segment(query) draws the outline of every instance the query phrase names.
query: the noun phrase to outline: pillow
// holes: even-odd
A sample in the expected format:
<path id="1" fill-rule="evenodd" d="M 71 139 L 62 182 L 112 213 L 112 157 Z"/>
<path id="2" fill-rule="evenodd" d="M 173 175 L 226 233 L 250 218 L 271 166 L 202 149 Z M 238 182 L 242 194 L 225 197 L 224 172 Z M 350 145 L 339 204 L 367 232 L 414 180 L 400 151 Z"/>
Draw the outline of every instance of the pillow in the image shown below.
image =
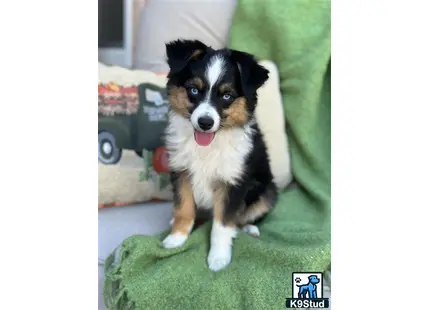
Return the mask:
<path id="1" fill-rule="evenodd" d="M 143 70 L 130 70 L 118 67 L 110 67 L 99 63 L 99 207 L 125 205 L 152 200 L 171 200 L 173 196 L 168 174 L 166 153 L 162 143 L 161 136 L 166 125 L 168 104 L 165 87 L 167 80 L 166 75 L 159 75 Z M 278 188 L 285 188 L 292 180 L 290 157 L 288 150 L 288 140 L 285 131 L 284 115 L 279 87 L 279 76 L 276 66 L 271 62 L 262 60 L 261 64 L 267 68 L 270 72 L 268 81 L 258 90 L 259 102 L 256 109 L 256 117 L 264 136 L 268 149 L 272 173 Z"/>
<path id="2" fill-rule="evenodd" d="M 285 129 L 285 120 L 279 81 L 279 74 L 276 65 L 270 61 L 262 61 L 259 63 L 269 70 L 269 79 L 258 91 L 258 103 L 256 109 L 256 118 L 264 137 L 267 146 L 271 164 L 272 172 L 275 182 L 280 190 L 286 187 L 292 182 L 292 175 L 289 150 L 288 145 L 288 138 Z"/>
<path id="3" fill-rule="evenodd" d="M 139 70 L 135 71 L 113 66 L 112 67 L 99 63 L 98 108 L 99 173 L 98 194 L 99 207 L 129 204 L 157 199 L 166 200 L 172 200 L 172 192 L 168 179 L 165 150 L 162 146 L 162 136 L 167 120 L 168 105 L 165 87 L 167 78 L 147 71 Z"/>

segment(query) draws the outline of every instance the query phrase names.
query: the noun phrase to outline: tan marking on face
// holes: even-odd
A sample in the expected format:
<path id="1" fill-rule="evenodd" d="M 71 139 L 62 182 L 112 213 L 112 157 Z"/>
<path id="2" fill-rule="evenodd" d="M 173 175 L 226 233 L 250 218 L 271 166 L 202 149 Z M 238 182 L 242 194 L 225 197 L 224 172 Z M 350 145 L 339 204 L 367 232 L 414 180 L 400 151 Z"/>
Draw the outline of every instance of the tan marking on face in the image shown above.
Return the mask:
<path id="1" fill-rule="evenodd" d="M 191 184 L 187 175 L 184 173 L 178 178 L 178 186 L 179 204 L 174 204 L 174 220 L 171 233 L 180 233 L 188 236 L 193 225 L 195 218 L 195 207 Z"/>
<path id="2" fill-rule="evenodd" d="M 185 117 L 189 116 L 189 110 L 192 106 L 192 104 L 189 100 L 186 89 L 183 87 L 178 87 L 174 86 L 169 88 L 169 95 L 168 97 L 172 110 L 181 115 L 185 116 Z"/>
<path id="3" fill-rule="evenodd" d="M 239 97 L 226 109 L 223 112 L 225 118 L 222 123 L 223 126 L 226 127 L 243 126 L 248 122 L 249 116 L 247 109 L 247 106 L 246 99 L 242 97 Z"/>
<path id="4" fill-rule="evenodd" d="M 195 78 L 192 78 L 185 83 L 186 86 L 195 86 L 197 89 L 202 90 L 204 86 L 204 83 L 202 79 L 198 77 L 193 77 Z"/>
<path id="5" fill-rule="evenodd" d="M 220 94 L 223 94 L 227 92 L 234 94 L 237 92 L 235 90 L 231 83 L 224 83 L 220 85 L 218 89 Z"/>

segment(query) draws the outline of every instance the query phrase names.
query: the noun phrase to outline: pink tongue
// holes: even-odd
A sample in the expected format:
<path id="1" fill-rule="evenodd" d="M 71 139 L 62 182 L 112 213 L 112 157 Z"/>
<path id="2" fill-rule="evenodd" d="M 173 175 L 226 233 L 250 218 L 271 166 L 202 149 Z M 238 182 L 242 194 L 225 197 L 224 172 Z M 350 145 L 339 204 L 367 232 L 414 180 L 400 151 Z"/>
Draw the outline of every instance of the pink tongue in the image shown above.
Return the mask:
<path id="1" fill-rule="evenodd" d="M 195 139 L 198 145 L 203 146 L 208 146 L 212 141 L 214 137 L 214 133 L 205 132 L 195 131 L 194 135 L 195 137 Z"/>

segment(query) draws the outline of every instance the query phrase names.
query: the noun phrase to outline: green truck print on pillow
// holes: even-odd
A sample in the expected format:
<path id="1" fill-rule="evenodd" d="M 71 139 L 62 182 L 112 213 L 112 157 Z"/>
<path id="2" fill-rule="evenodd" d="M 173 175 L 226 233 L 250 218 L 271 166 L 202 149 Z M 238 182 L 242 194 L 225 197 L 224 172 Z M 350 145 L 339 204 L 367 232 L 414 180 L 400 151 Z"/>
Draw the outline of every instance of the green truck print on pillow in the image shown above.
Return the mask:
<path id="1" fill-rule="evenodd" d="M 163 145 L 162 136 L 167 123 L 168 103 L 166 89 L 148 83 L 126 86 L 113 83 L 98 84 L 98 158 L 101 163 L 108 165 L 116 164 L 121 158 L 122 154 L 122 150 L 134 150 L 141 158 L 144 150 L 151 152 L 155 151 L 159 147 Z"/>

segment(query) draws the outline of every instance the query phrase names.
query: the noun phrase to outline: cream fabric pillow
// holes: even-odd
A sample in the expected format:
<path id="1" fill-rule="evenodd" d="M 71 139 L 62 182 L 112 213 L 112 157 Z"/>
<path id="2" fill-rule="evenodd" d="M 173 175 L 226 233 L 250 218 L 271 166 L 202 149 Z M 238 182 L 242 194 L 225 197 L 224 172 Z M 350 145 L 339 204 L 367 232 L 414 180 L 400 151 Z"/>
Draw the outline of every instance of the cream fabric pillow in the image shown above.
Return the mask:
<path id="1" fill-rule="evenodd" d="M 122 150 L 122 156 L 118 163 L 109 165 L 104 164 L 99 161 L 98 166 L 98 201 L 99 207 L 121 205 L 147 201 L 155 199 L 166 200 L 170 200 L 173 198 L 170 184 L 165 187 L 160 185 L 160 176 L 153 172 L 148 170 L 143 159 L 136 154 L 133 150 Z M 136 85 L 144 83 L 149 83 L 164 88 L 166 84 L 166 76 L 142 70 L 131 70 L 115 66 L 109 66 L 99 63 L 99 84 L 105 84 L 112 83 L 123 86 Z M 142 179 L 142 175 L 149 175 L 149 179 Z"/>
<path id="2" fill-rule="evenodd" d="M 276 65 L 270 61 L 261 61 L 260 64 L 266 67 L 270 71 L 269 80 L 258 90 L 258 103 L 256 109 L 256 119 L 264 136 L 270 158 L 272 170 L 278 188 L 284 188 L 290 184 L 292 180 L 292 176 L 288 140 L 285 129 L 285 120 L 279 81 L 279 74 Z"/>

